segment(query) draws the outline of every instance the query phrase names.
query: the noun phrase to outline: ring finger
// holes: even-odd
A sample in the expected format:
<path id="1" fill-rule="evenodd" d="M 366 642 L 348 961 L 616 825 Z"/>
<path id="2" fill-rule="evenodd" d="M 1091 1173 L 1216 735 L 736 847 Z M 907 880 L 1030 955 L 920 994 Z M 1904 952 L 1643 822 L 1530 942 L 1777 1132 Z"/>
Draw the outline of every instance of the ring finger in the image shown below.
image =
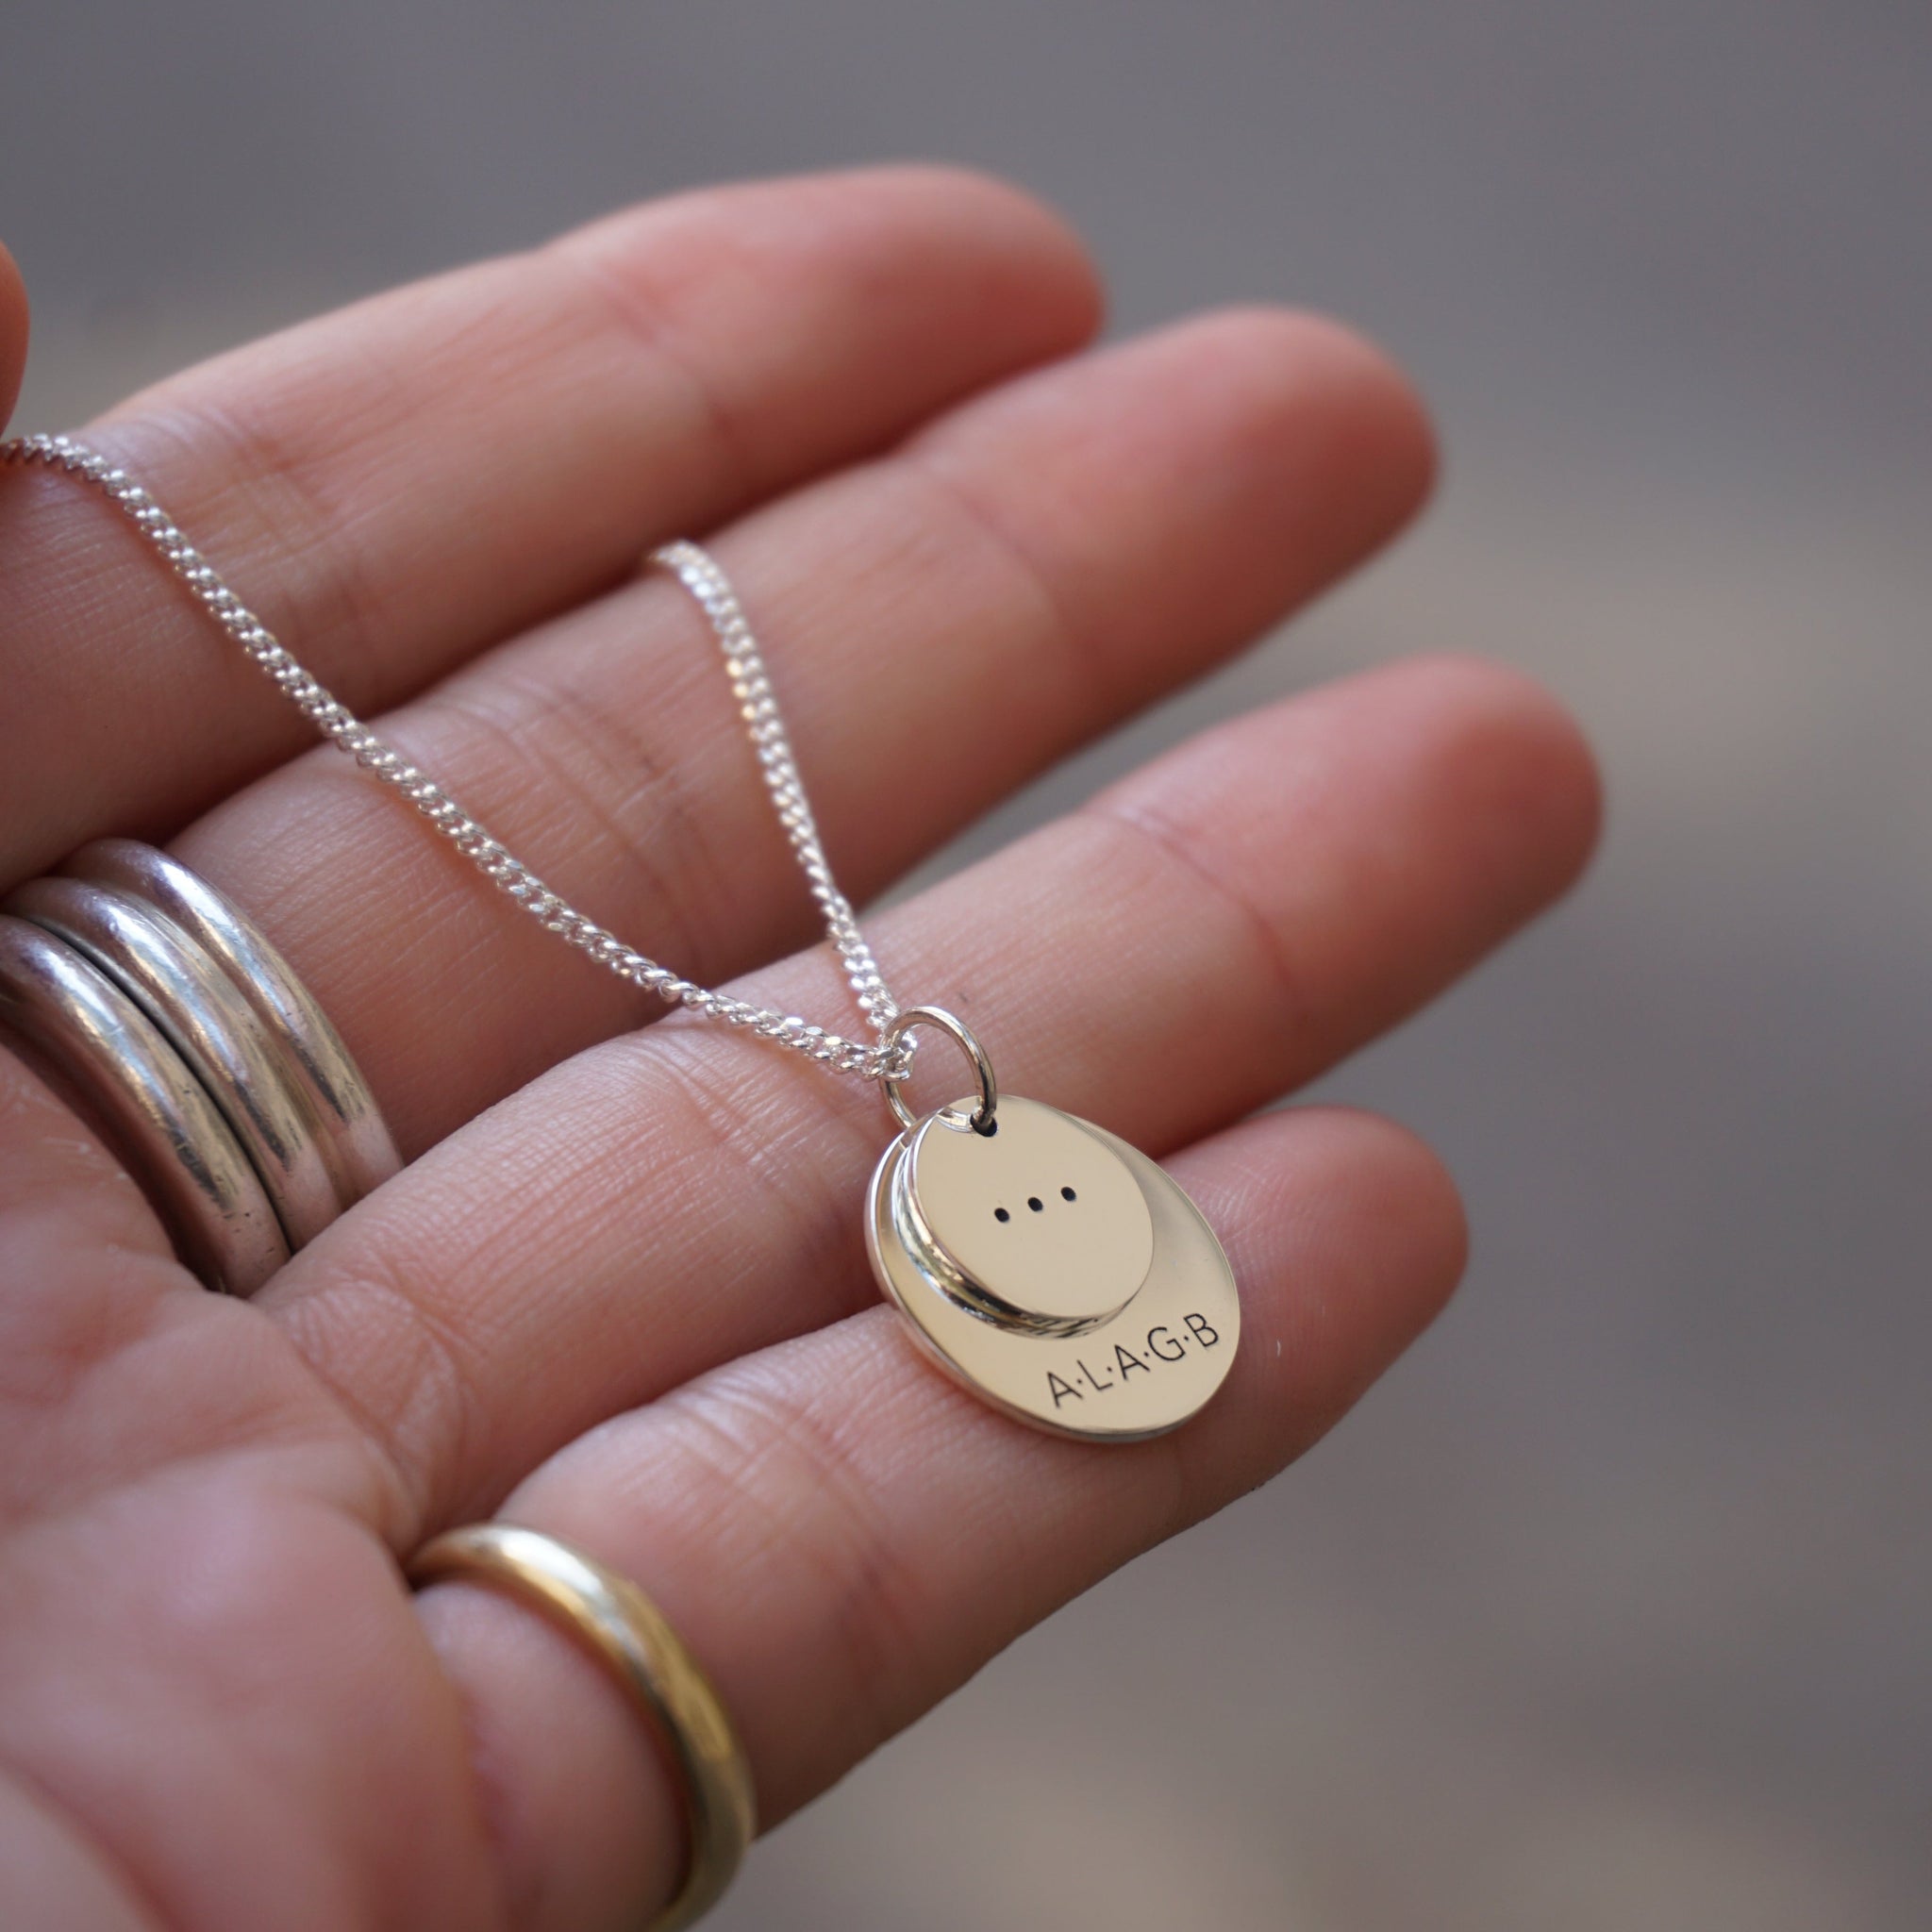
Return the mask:
<path id="1" fill-rule="evenodd" d="M 1130 1557 L 1254 1487 L 1322 1435 L 1439 1307 L 1459 1273 L 1464 1242 L 1455 1191 L 1426 1150 L 1387 1123 L 1330 1109 L 1271 1117 L 1189 1151 L 1174 1170 L 1223 1232 L 1245 1290 L 1241 1352 L 1215 1402 L 1177 1435 L 1127 1449 L 1064 1442 L 1008 1423 L 925 1368 L 878 1308 L 727 1367 L 585 1438 L 536 1473 L 506 1504 L 508 1519 L 575 1541 L 644 1585 L 712 1673 L 745 1738 L 764 1823 L 774 1824 L 950 1690 L 1019 1633 Z M 419 1600 L 441 1663 L 458 1686 L 507 1897 L 526 1903 L 530 1929 L 616 1921 L 623 1903 L 664 1896 L 678 1866 L 679 1804 L 628 1707 L 571 1644 L 518 1606 L 457 1585 Z"/>

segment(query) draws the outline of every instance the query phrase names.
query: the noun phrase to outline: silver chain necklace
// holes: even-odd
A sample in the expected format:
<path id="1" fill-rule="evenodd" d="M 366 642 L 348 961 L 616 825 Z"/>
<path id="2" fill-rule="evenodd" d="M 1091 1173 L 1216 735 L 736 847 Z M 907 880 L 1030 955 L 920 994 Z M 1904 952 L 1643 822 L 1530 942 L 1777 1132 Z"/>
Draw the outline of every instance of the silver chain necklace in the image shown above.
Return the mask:
<path id="1" fill-rule="evenodd" d="M 318 730 L 409 803 L 514 902 L 574 947 L 659 998 L 751 1032 L 837 1071 L 878 1081 L 902 1129 L 877 1163 L 867 1195 L 864 1238 L 878 1283 L 922 1350 L 978 1395 L 1027 1423 L 1086 1440 L 1124 1441 L 1166 1432 L 1197 1412 L 1224 1381 L 1239 1343 L 1240 1300 L 1224 1254 L 1198 1209 L 1156 1162 L 1102 1128 L 1040 1102 L 999 1093 L 989 1058 L 967 1025 L 939 1007 L 900 1008 L 831 873 L 756 639 L 724 571 L 695 543 L 675 541 L 650 554 L 698 602 L 713 630 L 773 805 L 875 1039 L 871 1044 L 698 985 L 643 956 L 568 905 L 426 775 L 350 712 L 272 635 L 142 486 L 106 457 L 65 435 L 0 441 L 0 467 L 42 465 L 86 478 L 118 506 L 206 609 Z M 920 1118 L 901 1094 L 917 1026 L 943 1030 L 968 1054 L 978 1090 Z"/>
<path id="2" fill-rule="evenodd" d="M 636 951 L 569 905 L 491 835 L 435 782 L 358 719 L 303 667 L 239 597 L 145 489 L 108 458 L 67 436 L 33 436 L 0 442 L 0 464 L 42 465 L 70 472 L 94 484 L 118 506 L 203 606 L 297 709 L 375 777 L 396 790 L 486 876 L 526 912 L 613 973 L 664 999 L 753 1032 L 844 1073 L 888 1081 L 903 1079 L 910 1058 L 905 1044 L 884 1045 L 884 1036 L 900 1013 L 846 899 L 837 887 L 820 841 L 761 656 L 727 579 L 695 544 L 676 542 L 656 552 L 651 560 L 672 571 L 702 607 L 713 629 L 774 804 L 862 1009 L 881 1038 L 869 1046 L 771 1008 L 759 1008 L 695 984 Z"/>

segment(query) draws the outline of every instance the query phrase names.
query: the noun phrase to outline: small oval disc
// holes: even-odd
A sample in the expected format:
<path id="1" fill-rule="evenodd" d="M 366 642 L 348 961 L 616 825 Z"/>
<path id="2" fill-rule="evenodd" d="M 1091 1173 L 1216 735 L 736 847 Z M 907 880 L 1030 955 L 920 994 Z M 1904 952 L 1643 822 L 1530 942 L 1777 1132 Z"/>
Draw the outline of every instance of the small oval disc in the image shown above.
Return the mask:
<path id="1" fill-rule="evenodd" d="M 867 1203 L 866 1240 L 875 1275 L 924 1352 L 956 1379 L 994 1407 L 1051 1432 L 1090 1440 L 1130 1441 L 1164 1433 L 1193 1416 L 1220 1388 L 1237 1353 L 1241 1317 L 1232 1272 L 1214 1234 L 1186 1194 L 1154 1161 L 1104 1129 L 1063 1116 L 1118 1158 L 1141 1195 L 1152 1227 L 1152 1258 L 1142 1281 L 1120 1310 L 1074 1333 L 1050 1333 L 1004 1322 L 967 1305 L 920 1261 L 920 1246 L 893 1204 L 907 1199 L 898 1175 L 915 1134 L 902 1134 L 888 1147 L 873 1176 Z M 1003 1095 L 999 1117 L 1017 1103 Z"/>
<path id="2" fill-rule="evenodd" d="M 915 1129 L 905 1159 L 914 1219 L 951 1267 L 993 1302 L 1050 1324 L 1086 1324 L 1117 1312 L 1140 1288 L 1153 1257 L 1154 1227 L 1143 1193 L 1124 1161 L 1078 1121 L 1055 1108 L 1009 1095 L 997 1107 L 995 1133 L 982 1135 L 968 1123 L 969 1103 L 931 1114 Z"/>

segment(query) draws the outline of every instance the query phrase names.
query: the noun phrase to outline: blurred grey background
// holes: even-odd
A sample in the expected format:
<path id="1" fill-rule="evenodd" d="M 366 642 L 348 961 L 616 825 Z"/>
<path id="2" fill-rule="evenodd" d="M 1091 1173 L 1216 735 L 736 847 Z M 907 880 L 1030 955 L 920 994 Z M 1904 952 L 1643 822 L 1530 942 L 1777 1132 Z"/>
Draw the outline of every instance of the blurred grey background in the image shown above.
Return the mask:
<path id="1" fill-rule="evenodd" d="M 1039 788 L 981 841 L 1229 707 L 1418 646 L 1472 647 L 1530 667 L 1581 710 L 1607 761 L 1610 842 L 1581 896 L 1441 1006 L 1327 1084 L 1429 1133 L 1467 1189 L 1478 1246 L 1459 1304 L 1352 1420 L 1294 1473 L 1074 1607 L 762 1848 L 720 1928 L 1225 1928 L 1856 1932 L 1932 1923 L 1932 11 L 1879 0 L 1300 0 L 507 6 L 9 3 L 0 14 L 0 223 L 34 289 L 38 329 L 22 424 L 59 427 L 177 362 L 310 310 L 694 179 L 914 154 L 987 163 L 1046 193 L 1086 226 L 1110 276 L 1123 330 L 1222 298 L 1277 297 L 1339 310 L 1405 358 L 1436 403 L 1450 453 L 1446 492 L 1419 537 L 1256 657 Z"/>

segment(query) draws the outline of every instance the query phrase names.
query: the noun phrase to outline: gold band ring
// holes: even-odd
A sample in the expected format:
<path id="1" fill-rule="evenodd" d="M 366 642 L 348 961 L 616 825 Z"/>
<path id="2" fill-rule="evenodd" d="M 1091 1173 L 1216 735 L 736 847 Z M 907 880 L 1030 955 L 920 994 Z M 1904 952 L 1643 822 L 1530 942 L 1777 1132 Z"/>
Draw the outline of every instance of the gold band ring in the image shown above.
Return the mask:
<path id="1" fill-rule="evenodd" d="M 558 1539 L 507 1524 L 483 1524 L 448 1531 L 422 1548 L 406 1568 L 414 1586 L 458 1580 L 497 1587 L 538 1609 L 593 1653 L 668 1744 L 684 1784 L 690 1817 L 690 1857 L 682 1885 L 669 1905 L 650 1924 L 649 1932 L 675 1932 L 696 1922 L 726 1890 L 756 1831 L 755 1797 L 747 1759 L 717 1691 L 656 1606 L 631 1582 Z"/>

